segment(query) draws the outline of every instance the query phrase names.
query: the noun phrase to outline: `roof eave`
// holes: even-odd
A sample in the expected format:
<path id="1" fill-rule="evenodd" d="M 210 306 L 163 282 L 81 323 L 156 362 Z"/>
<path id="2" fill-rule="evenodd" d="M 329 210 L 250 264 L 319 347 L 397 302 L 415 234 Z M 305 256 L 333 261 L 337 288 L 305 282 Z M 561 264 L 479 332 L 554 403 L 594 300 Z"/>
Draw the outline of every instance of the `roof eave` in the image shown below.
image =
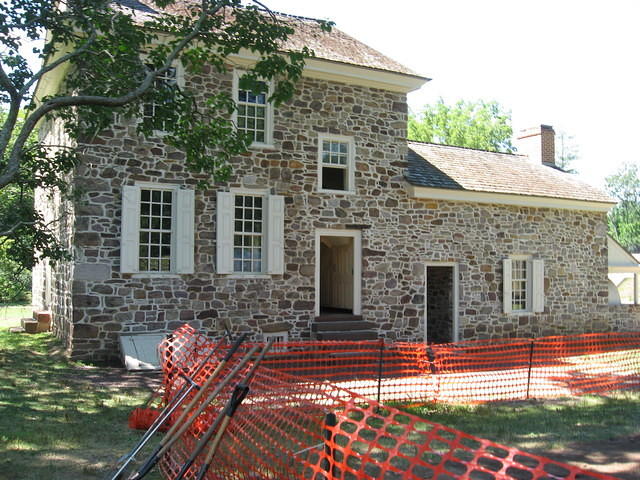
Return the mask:
<path id="1" fill-rule="evenodd" d="M 407 189 L 410 196 L 420 199 L 444 200 L 458 202 L 464 202 L 540 208 L 546 208 L 587 211 L 607 213 L 616 203 L 573 199 L 537 196 L 510 194 L 506 193 L 474 191 L 468 190 L 427 187 L 408 184 Z"/>
<path id="2" fill-rule="evenodd" d="M 408 93 L 418 89 L 432 79 L 425 77 L 404 73 L 345 63 L 316 57 L 306 58 L 303 75 L 307 77 L 377 88 L 402 93 Z M 250 65 L 258 60 L 258 56 L 247 49 L 229 57 L 232 62 L 242 66 Z"/>

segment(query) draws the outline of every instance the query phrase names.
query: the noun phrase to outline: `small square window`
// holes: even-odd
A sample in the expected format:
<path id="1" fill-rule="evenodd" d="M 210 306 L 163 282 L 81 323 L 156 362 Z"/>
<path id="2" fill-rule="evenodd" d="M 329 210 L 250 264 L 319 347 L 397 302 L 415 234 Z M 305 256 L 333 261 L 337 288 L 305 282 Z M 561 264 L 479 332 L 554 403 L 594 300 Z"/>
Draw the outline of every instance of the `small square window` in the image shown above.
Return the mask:
<path id="1" fill-rule="evenodd" d="M 321 135 L 319 139 L 319 191 L 339 191 L 350 192 L 354 191 L 354 144 L 352 138 L 339 136 L 331 137 Z"/>

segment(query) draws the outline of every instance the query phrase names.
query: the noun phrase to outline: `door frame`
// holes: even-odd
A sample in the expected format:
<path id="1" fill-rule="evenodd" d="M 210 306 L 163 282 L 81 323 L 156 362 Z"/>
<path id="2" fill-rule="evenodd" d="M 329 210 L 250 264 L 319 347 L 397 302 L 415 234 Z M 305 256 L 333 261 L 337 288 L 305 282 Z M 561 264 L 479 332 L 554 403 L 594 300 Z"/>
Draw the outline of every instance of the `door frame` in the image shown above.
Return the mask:
<path id="1" fill-rule="evenodd" d="M 424 297 L 424 317 L 423 340 L 425 344 L 427 343 L 428 325 L 428 267 L 453 267 L 453 282 L 452 289 L 453 287 L 452 304 L 451 306 L 452 310 L 452 342 L 457 342 L 459 338 L 459 264 L 456 262 L 431 261 L 425 262 L 424 277 L 425 294 Z"/>
<path id="2" fill-rule="evenodd" d="M 315 315 L 319 317 L 320 313 L 320 240 L 321 236 L 349 237 L 353 238 L 353 315 L 361 315 L 362 275 L 361 230 L 355 230 L 316 229 L 315 234 Z"/>

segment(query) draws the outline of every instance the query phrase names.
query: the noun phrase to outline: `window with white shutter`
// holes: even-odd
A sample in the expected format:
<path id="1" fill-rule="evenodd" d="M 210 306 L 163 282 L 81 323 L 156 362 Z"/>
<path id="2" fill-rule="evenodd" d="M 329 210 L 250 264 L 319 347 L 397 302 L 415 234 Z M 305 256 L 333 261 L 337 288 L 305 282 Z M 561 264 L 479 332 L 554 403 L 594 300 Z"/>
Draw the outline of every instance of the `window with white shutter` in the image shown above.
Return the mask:
<path id="1" fill-rule="evenodd" d="M 529 256 L 520 255 L 514 256 L 503 260 L 503 301 L 505 313 L 519 313 L 544 312 L 544 265 L 543 260 L 533 259 Z"/>
<path id="2" fill-rule="evenodd" d="M 216 271 L 220 274 L 254 275 L 277 274 L 284 274 L 284 197 L 275 195 L 269 195 L 261 191 L 235 190 L 231 192 L 217 192 L 217 266 Z"/>
<path id="3" fill-rule="evenodd" d="M 150 183 L 145 182 L 123 187 L 121 242 L 121 273 L 161 274 L 194 273 L 194 191 L 179 186 Z"/>

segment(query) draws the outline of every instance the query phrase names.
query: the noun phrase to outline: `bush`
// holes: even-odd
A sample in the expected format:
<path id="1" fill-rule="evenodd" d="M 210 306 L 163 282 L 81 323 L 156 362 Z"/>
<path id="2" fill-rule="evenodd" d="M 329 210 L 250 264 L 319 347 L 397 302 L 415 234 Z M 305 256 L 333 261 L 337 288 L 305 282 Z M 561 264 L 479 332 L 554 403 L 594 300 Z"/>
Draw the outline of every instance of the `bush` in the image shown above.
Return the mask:
<path id="1" fill-rule="evenodd" d="M 0 238 L 0 304 L 30 303 L 31 299 L 31 272 L 13 260 L 9 254 L 9 250 L 11 245 L 11 240 L 4 238 Z"/>

